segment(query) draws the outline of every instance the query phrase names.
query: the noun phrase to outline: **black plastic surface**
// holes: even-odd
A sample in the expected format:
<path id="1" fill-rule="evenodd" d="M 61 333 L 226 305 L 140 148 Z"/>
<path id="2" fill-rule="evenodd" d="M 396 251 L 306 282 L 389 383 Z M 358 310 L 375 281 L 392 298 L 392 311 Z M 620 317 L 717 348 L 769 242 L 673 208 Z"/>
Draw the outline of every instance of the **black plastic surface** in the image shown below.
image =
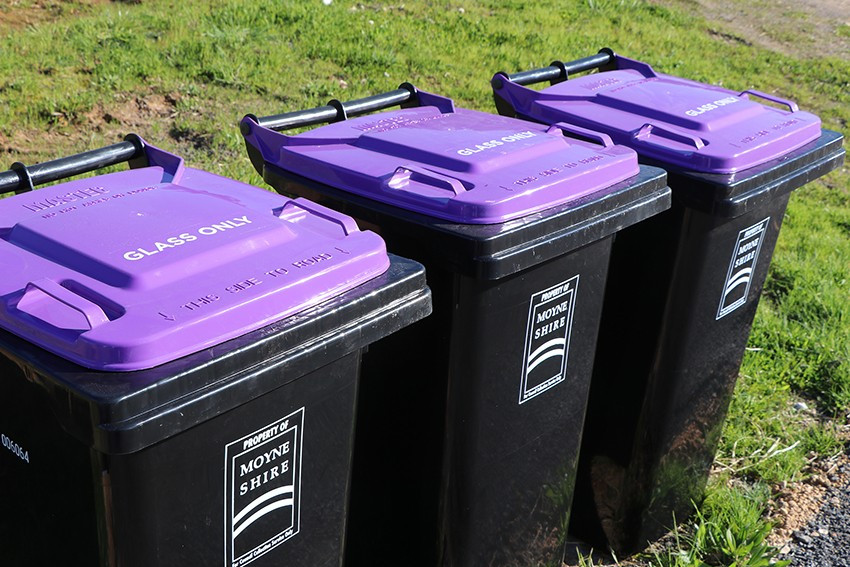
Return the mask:
<path id="1" fill-rule="evenodd" d="M 587 391 L 594 348 L 611 236 L 495 281 L 460 275 L 439 260 L 422 257 L 434 295 L 434 315 L 372 346 L 364 357 L 361 399 L 359 403 L 346 562 L 348 567 L 388 567 L 397 565 L 400 557 L 411 567 L 558 564 L 562 558 Z M 565 379 L 560 383 L 520 404 L 522 369 L 531 295 L 579 275 Z M 422 244 L 395 233 L 383 234 L 396 249 L 416 256 Z"/>
<path id="2" fill-rule="evenodd" d="M 7 384 L 0 404 L 2 429 L 30 452 L 29 464 L 5 450 L 0 455 L 0 481 L 16 490 L 7 491 L 0 527 L 4 564 L 17 567 L 75 566 L 94 567 L 156 567 L 172 565 L 232 565 L 226 558 L 226 502 L 232 489 L 225 484 L 226 446 L 304 408 L 298 459 L 291 461 L 298 466 L 297 519 L 292 535 L 286 536 L 286 518 L 272 511 L 237 538 L 252 537 L 252 544 L 275 536 L 288 538 L 250 563 L 259 567 L 276 567 L 280 564 L 319 567 L 341 563 L 360 352 L 355 351 L 266 394 L 143 450 L 125 455 L 107 455 L 93 451 L 60 429 L 36 382 L 44 377 L 30 373 L 31 383 L 18 373 L 4 374 Z M 236 480 L 235 490 L 238 495 L 241 483 L 268 477 L 274 463 L 268 463 Z M 286 365 L 269 365 L 256 371 L 274 378 L 287 374 Z"/>
<path id="3" fill-rule="evenodd" d="M 231 489 L 224 485 L 225 445 L 303 409 L 301 456 L 293 461 L 300 478 L 297 531 L 287 541 L 250 562 L 251 567 L 277 567 L 284 565 L 325 567 L 340 565 L 344 535 L 359 360 L 359 352 L 354 352 L 309 373 L 285 387 L 276 389 L 216 418 L 189 429 L 167 441 L 135 453 L 108 458 L 107 470 L 109 476 L 116 563 L 124 567 L 144 567 L 178 565 L 232 565 L 226 554 L 225 502 Z M 237 553 L 268 538 L 273 542 L 284 531 L 280 524 L 288 520 L 272 513 L 265 525 L 254 523 L 255 532 L 235 537 Z M 242 482 L 249 484 L 272 470 L 265 464 L 260 470 L 236 477 L 236 494 Z M 288 373 L 285 363 L 259 370 L 272 376 Z M 239 542 L 246 535 L 254 540 L 249 544 Z"/>
<path id="4" fill-rule="evenodd" d="M 452 350 L 447 407 L 447 439 L 443 503 L 443 565 L 451 567 L 489 565 L 522 566 L 561 565 L 563 556 L 592 360 L 600 317 L 611 238 L 606 238 L 494 283 L 457 276 L 452 335 Z M 568 348 L 567 372 L 564 381 L 518 405 L 517 395 L 531 294 L 558 283 L 574 275 L 580 275 Z"/>
<path id="5" fill-rule="evenodd" d="M 616 58 L 609 48 L 603 48 L 596 54 L 568 62 L 555 61 L 548 67 L 519 72 L 508 75 L 510 80 L 521 85 L 528 85 L 546 81 L 553 82 L 559 82 L 568 79 L 569 75 L 602 67 L 612 62 Z"/>
<path id="6" fill-rule="evenodd" d="M 405 83 L 395 90 L 389 92 L 344 102 L 335 99 L 330 101 L 325 106 L 264 117 L 253 117 L 258 124 L 267 128 L 278 131 L 344 120 L 350 117 L 410 102 L 415 103 L 418 97 L 416 89 L 411 85 Z"/>

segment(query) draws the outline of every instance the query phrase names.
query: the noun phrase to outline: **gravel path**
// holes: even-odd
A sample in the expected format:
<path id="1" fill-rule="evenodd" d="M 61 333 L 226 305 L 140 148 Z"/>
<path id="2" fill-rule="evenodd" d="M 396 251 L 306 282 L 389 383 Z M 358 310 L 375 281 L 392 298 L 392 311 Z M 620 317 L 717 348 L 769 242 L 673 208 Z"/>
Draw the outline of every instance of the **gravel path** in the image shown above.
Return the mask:
<path id="1" fill-rule="evenodd" d="M 791 532 L 790 541 L 782 547 L 782 558 L 791 560 L 792 567 L 850 567 L 850 459 L 845 455 L 843 462 L 825 478 L 825 487 L 820 500 L 822 504 L 814 517 L 804 526 Z"/>
<path id="2" fill-rule="evenodd" d="M 850 482 L 842 487 L 828 489 L 827 494 L 829 499 L 815 519 L 805 528 L 794 533 L 795 544 L 791 553 L 787 556 L 795 567 L 822 567 L 827 566 L 850 567 L 850 504 Z"/>

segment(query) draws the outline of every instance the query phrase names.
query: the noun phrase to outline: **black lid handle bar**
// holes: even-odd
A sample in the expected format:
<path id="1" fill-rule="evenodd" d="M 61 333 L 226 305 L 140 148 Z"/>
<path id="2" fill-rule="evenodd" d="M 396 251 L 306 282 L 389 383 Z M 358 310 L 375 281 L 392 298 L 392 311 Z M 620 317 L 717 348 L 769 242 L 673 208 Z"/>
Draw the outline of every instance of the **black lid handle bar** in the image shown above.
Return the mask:
<path id="1" fill-rule="evenodd" d="M 279 131 L 325 123 L 338 122 L 351 117 L 394 106 L 400 105 L 415 100 L 416 90 L 410 83 L 403 83 L 398 89 L 380 94 L 344 102 L 335 99 L 330 101 L 327 105 L 309 109 L 262 117 L 247 115 L 259 125 L 272 130 Z"/>
<path id="2" fill-rule="evenodd" d="M 112 165 L 128 161 L 140 156 L 144 151 L 144 144 L 140 138 L 134 134 L 129 134 L 123 142 L 29 166 L 19 162 L 14 163 L 8 171 L 0 172 L 0 194 L 14 191 L 18 194 L 33 190 L 36 185 L 47 183 L 103 168 Z"/>
<path id="3" fill-rule="evenodd" d="M 512 82 L 521 85 L 528 85 L 546 81 L 559 82 L 566 80 L 570 75 L 605 66 L 613 62 L 616 56 L 610 48 L 602 48 L 597 54 L 568 62 L 555 61 L 547 67 L 529 70 L 507 75 Z"/>
<path id="4" fill-rule="evenodd" d="M 7 172 L 0 172 L 0 193 L 13 192 L 19 193 L 32 190 L 35 186 L 80 174 L 130 160 L 140 155 L 143 150 L 143 144 L 137 135 L 128 135 L 124 142 L 30 166 L 15 162 Z M 416 90 L 410 83 L 403 83 L 398 89 L 364 98 L 344 102 L 334 99 L 324 106 L 309 109 L 262 117 L 249 116 L 259 125 L 277 131 L 345 120 L 350 117 L 410 102 L 416 97 Z M 557 61 L 548 67 L 515 73 L 508 76 L 511 81 L 521 85 L 526 85 L 546 81 L 564 81 L 569 75 L 604 66 L 612 62 L 615 56 L 609 48 L 603 48 L 598 54 L 565 63 Z"/>

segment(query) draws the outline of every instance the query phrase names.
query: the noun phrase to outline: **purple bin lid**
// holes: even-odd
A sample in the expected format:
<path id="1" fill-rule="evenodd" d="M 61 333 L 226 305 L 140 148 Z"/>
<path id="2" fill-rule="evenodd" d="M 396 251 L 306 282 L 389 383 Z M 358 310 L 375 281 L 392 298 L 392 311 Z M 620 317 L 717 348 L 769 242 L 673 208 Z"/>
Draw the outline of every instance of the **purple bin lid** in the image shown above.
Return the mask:
<path id="1" fill-rule="evenodd" d="M 664 165 L 710 173 L 733 173 L 777 158 L 821 136 L 820 119 L 811 113 L 800 111 L 794 102 L 751 90 L 740 92 L 658 73 L 645 63 L 617 56 L 618 69 L 572 78 L 538 91 L 512 83 L 504 77 L 497 95 L 510 101 L 519 114 L 544 123 L 568 122 L 609 134 L 615 142 L 634 148 L 642 156 L 654 159 Z M 788 109 L 780 109 L 750 100 L 750 95 L 776 103 Z"/>
<path id="2" fill-rule="evenodd" d="M 148 368 L 226 341 L 313 306 L 383 273 L 390 265 L 383 240 L 373 232 L 360 232 L 352 219 L 304 199 L 289 199 L 264 190 L 183 165 L 181 159 L 147 145 L 150 162 L 168 165 L 147 167 L 71 181 L 0 200 L 0 322 L 1 327 L 73 362 L 98 370 L 125 371 Z"/>
<path id="3" fill-rule="evenodd" d="M 455 109 L 451 100 L 419 91 L 420 100 L 439 102 L 365 116 L 333 123 L 291 137 L 252 123 L 251 143 L 262 151 L 265 161 L 287 172 L 411 211 L 462 224 L 489 224 L 507 221 L 572 201 L 609 187 L 638 173 L 637 156 L 631 149 L 613 144 L 608 136 L 565 125 L 550 127 L 473 110 Z M 590 138 L 593 142 L 570 138 L 567 134 Z"/>

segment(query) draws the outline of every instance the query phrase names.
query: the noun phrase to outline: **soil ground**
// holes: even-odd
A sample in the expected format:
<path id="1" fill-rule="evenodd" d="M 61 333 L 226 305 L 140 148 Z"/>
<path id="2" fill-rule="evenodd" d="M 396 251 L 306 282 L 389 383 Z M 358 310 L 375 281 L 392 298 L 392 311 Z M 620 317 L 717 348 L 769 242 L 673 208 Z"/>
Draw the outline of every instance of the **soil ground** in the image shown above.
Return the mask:
<path id="1" fill-rule="evenodd" d="M 86 10 L 97 4 L 101 4 L 110 0 L 74 0 L 70 2 L 53 0 L 8 0 L 0 5 L 0 32 L 5 28 L 22 28 L 57 19 L 61 17 L 77 14 Z"/>
<path id="2" fill-rule="evenodd" d="M 740 0 L 650 0 L 654 3 L 682 8 L 699 14 L 715 27 L 715 34 L 732 42 L 757 45 L 779 52 L 800 57 L 817 57 L 827 54 L 850 59 L 850 0 L 750 0 L 745 2 Z"/>

